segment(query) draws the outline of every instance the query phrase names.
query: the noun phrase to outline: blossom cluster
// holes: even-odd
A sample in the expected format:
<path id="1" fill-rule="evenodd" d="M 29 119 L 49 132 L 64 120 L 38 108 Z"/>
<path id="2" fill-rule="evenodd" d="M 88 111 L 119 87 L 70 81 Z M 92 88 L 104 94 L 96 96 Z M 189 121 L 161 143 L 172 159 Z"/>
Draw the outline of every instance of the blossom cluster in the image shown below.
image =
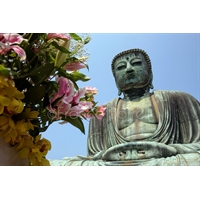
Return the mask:
<path id="1" fill-rule="evenodd" d="M 96 88 L 86 87 L 80 89 L 76 91 L 75 91 L 73 83 L 69 80 L 63 77 L 58 77 L 57 81 L 59 85 L 58 92 L 54 93 L 53 97 L 50 98 L 50 103 L 48 107 L 47 105 L 47 108 L 52 115 L 53 113 L 53 118 L 56 118 L 56 120 L 63 119 L 64 121 L 66 116 L 70 116 L 71 118 L 82 117 L 91 119 L 91 118 L 95 116 L 99 119 L 101 120 L 104 115 L 104 110 L 106 109 L 102 106 L 96 106 L 93 95 L 97 94 L 97 90 Z"/>
<path id="2" fill-rule="evenodd" d="M 18 34 L 10 34 L 6 33 L 4 34 L 0 34 L 0 53 L 1 55 L 5 55 L 11 50 L 12 50 L 16 53 L 17 53 L 21 61 L 26 59 L 26 54 L 23 48 L 22 48 L 17 44 L 19 44 L 24 40 L 26 40 L 23 37 Z"/>
<path id="3" fill-rule="evenodd" d="M 94 99 L 94 95 L 97 94 L 97 89 L 92 87 L 79 88 L 76 81 L 88 81 L 90 78 L 79 72 L 79 69 L 88 68 L 86 62 L 89 54 L 85 54 L 84 45 L 90 41 L 90 37 L 83 38 L 75 33 L 66 34 L 62 33 L 26 33 L 22 34 L 10 33 L 0 33 L 0 137 L 3 137 L 11 146 L 15 146 L 20 158 L 29 158 L 29 165 L 49 165 L 49 161 L 45 158 L 51 147 L 51 142 L 41 136 L 41 132 L 45 132 L 51 124 L 56 121 L 62 120 L 70 123 L 84 133 L 83 123 L 82 119 L 90 119 L 96 116 L 100 121 L 104 115 L 105 108 L 102 106 L 98 106 Z"/>
<path id="4" fill-rule="evenodd" d="M 4 137 L 5 141 L 12 146 L 16 146 L 16 150 L 18 150 L 20 158 L 28 157 L 31 165 L 49 165 L 49 161 L 44 157 L 51 148 L 51 145 L 49 141 L 45 139 L 40 140 L 38 139 L 34 140 L 29 133 L 29 130 L 34 130 L 34 125 L 30 122 L 38 117 L 38 111 L 31 111 L 31 109 L 27 107 L 24 108 L 24 103 L 23 105 L 22 99 L 24 98 L 24 94 L 17 90 L 13 80 L 4 76 L 0 76 L 0 137 Z M 38 148 L 36 153 L 35 148 Z M 40 144 L 39 149 L 38 144 Z"/>

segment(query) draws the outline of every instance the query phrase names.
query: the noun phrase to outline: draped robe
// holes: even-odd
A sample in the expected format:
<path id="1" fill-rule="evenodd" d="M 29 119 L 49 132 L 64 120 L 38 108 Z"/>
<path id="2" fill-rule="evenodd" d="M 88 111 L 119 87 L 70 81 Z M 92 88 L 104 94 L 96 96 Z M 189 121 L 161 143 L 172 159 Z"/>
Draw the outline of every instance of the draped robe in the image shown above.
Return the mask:
<path id="1" fill-rule="evenodd" d="M 158 90 L 154 92 L 155 99 L 159 113 L 158 124 L 156 131 L 147 137 L 141 137 L 137 140 L 133 141 L 129 141 L 120 134 L 117 125 L 117 109 L 119 98 L 117 98 L 106 104 L 106 113 L 101 121 L 95 118 L 90 120 L 87 149 L 88 153 L 87 157 L 80 156 L 74 157 L 66 157 L 61 160 L 50 160 L 51 165 L 73 165 L 77 166 L 81 165 L 120 166 L 128 165 L 139 166 L 137 165 L 155 166 L 170 165 L 174 166 L 191 165 L 200 166 L 200 103 L 193 97 L 187 93 L 176 91 L 168 91 Z M 150 143 L 155 144 L 165 144 L 176 149 L 176 155 L 172 155 L 163 147 L 158 150 L 163 152 L 166 156 L 160 157 L 157 156 L 145 159 L 121 160 L 119 159 L 119 153 L 118 149 L 132 149 L 136 143 L 141 141 L 147 145 Z M 116 160 L 112 159 L 116 157 Z"/>

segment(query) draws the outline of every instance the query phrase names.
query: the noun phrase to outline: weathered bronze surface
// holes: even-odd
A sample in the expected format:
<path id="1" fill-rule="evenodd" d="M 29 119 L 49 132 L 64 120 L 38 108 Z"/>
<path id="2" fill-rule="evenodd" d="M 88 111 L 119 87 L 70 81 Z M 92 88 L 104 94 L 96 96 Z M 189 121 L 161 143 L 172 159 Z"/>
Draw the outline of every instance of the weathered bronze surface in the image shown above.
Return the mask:
<path id="1" fill-rule="evenodd" d="M 187 93 L 176 91 L 167 91 L 157 90 L 152 93 L 148 92 L 153 89 L 152 80 L 153 78 L 150 59 L 144 51 L 139 49 L 132 49 L 120 53 L 116 55 L 112 62 L 112 68 L 119 94 L 123 93 L 124 98 L 117 98 L 106 104 L 106 116 L 100 121 L 95 118 L 90 121 L 88 140 L 88 157 L 83 157 L 79 156 L 71 158 L 67 157 L 62 160 L 50 160 L 51 165 L 88 165 L 111 166 L 138 166 L 142 165 L 149 166 L 163 166 L 161 165 L 172 166 L 193 165 L 200 166 L 200 103 L 193 97 Z"/>

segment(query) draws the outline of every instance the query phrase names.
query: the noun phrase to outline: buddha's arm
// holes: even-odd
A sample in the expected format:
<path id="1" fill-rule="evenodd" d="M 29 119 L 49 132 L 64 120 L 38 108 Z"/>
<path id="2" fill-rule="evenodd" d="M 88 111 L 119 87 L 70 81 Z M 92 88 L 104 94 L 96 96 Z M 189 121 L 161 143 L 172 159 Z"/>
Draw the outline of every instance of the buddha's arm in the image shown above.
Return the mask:
<path id="1" fill-rule="evenodd" d="M 180 95 L 177 102 L 178 107 L 177 108 L 177 114 L 179 125 L 179 138 L 180 138 L 182 142 L 175 144 L 168 144 L 171 146 L 175 148 L 179 154 L 195 153 L 199 152 L 200 148 L 200 103 L 195 98 L 188 94 L 184 93 L 178 93 L 182 95 Z"/>
<path id="2" fill-rule="evenodd" d="M 169 144 L 169 146 L 174 147 L 177 151 L 179 154 L 196 153 L 200 151 L 200 116 L 196 114 L 195 116 L 193 113 L 194 120 L 190 119 L 186 121 L 186 120 L 180 124 L 180 137 L 182 138 L 183 142 L 175 144 Z"/>
<path id="3" fill-rule="evenodd" d="M 178 154 L 170 156 L 159 158 L 152 159 L 148 162 L 144 164 L 146 164 L 152 166 L 156 165 L 159 166 L 200 166 L 200 144 L 198 143 L 193 143 L 189 144 L 171 144 L 166 146 L 174 147 L 176 149 L 177 153 Z"/>
<path id="4" fill-rule="evenodd" d="M 179 154 L 194 153 L 200 152 L 200 143 L 191 143 L 189 144 L 169 144 L 169 146 L 174 147 L 177 151 Z"/>

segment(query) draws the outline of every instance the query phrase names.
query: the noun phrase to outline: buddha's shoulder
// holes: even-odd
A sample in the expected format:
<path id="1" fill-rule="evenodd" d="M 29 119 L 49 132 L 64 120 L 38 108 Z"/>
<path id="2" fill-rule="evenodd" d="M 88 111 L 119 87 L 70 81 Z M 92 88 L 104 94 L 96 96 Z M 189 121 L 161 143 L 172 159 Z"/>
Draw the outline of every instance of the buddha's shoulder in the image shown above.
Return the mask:
<path id="1" fill-rule="evenodd" d="M 156 96 L 154 97 L 164 96 L 168 96 L 172 97 L 176 99 L 183 99 L 187 100 L 196 101 L 198 102 L 198 100 L 190 94 L 182 91 L 176 90 L 155 90 L 150 93 L 150 94 L 154 94 Z M 110 106 L 115 107 L 121 99 L 122 98 L 119 97 L 115 98 L 104 104 L 103 105 L 104 107 L 108 107 Z"/>
<path id="2" fill-rule="evenodd" d="M 101 106 L 107 107 L 112 105 L 116 105 L 121 98 L 119 97 L 113 99 L 108 102 L 107 102 Z"/>
<path id="3" fill-rule="evenodd" d="M 195 97 L 188 93 L 182 91 L 176 90 L 154 90 L 153 92 L 155 96 L 157 96 L 161 95 L 165 96 L 165 95 L 173 97 L 177 99 L 196 101 L 198 102 L 198 101 Z"/>

